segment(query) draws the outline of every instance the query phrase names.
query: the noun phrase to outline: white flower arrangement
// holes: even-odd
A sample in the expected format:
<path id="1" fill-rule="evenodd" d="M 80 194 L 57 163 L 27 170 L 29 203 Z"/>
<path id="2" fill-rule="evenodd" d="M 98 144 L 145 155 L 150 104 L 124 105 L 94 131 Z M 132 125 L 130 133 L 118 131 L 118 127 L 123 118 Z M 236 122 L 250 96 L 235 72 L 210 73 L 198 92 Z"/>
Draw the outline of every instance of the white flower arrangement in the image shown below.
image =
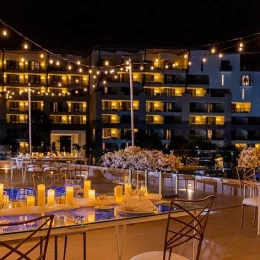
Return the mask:
<path id="1" fill-rule="evenodd" d="M 249 148 L 242 150 L 240 154 L 238 160 L 237 158 L 238 166 L 238 167 L 249 168 L 255 168 L 260 167 L 260 152 L 256 148 L 250 147 Z"/>
<path id="2" fill-rule="evenodd" d="M 175 163 L 176 159 L 172 151 L 170 154 L 165 154 L 161 151 L 157 150 L 152 150 L 142 149 L 136 146 L 132 146 L 113 152 L 109 152 L 103 155 L 99 161 L 99 165 L 101 166 L 113 168 L 120 168 L 129 169 L 142 170 L 140 171 L 147 170 L 155 171 L 158 170 L 175 170 Z"/>

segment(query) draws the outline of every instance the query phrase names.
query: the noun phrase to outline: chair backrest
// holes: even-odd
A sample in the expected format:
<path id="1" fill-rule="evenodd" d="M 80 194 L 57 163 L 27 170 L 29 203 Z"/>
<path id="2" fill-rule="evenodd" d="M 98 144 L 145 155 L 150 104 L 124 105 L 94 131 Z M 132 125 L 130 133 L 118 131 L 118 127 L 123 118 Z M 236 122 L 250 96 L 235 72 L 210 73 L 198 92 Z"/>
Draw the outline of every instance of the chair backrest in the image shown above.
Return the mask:
<path id="1" fill-rule="evenodd" d="M 164 255 L 163 260 L 166 260 L 166 252 L 168 251 L 170 255 L 175 247 L 177 247 L 193 239 L 197 241 L 196 256 L 194 259 L 198 260 L 199 259 L 202 243 L 209 215 L 212 206 L 214 195 L 211 195 L 204 198 L 196 200 L 184 200 L 176 199 L 171 201 L 170 206 L 166 228 L 165 240 L 164 247 Z M 176 212 L 186 212 L 185 217 L 176 216 Z M 196 208 L 196 210 L 193 209 Z"/>
<path id="2" fill-rule="evenodd" d="M 244 199 L 248 196 L 256 196 L 256 188 L 257 188 L 255 184 L 256 180 L 255 168 L 248 168 L 238 167 L 236 168 L 237 172 L 237 175 L 240 182 L 241 193 L 242 199 Z M 247 194 L 247 190 L 249 190 L 249 194 Z"/>
<path id="3" fill-rule="evenodd" d="M 18 231 L 22 229 L 28 229 L 28 232 L 25 232 L 26 237 L 21 240 L 16 240 L 12 242 L 12 244 L 0 240 L 0 245 L 4 251 L 1 255 L 1 260 L 8 259 L 24 259 L 28 260 L 35 259 L 44 260 L 46 259 L 46 255 L 49 239 L 51 229 L 53 223 L 54 215 L 49 214 L 47 215 L 38 217 L 28 220 L 22 222 L 0 223 L 0 228 L 13 230 L 17 230 Z M 29 241 L 30 243 L 30 248 L 22 246 Z M 41 232 L 41 235 L 39 236 L 38 232 Z M 33 257 L 34 258 L 29 254 L 33 253 Z M 38 253 L 38 257 L 34 256 Z"/>
<path id="4" fill-rule="evenodd" d="M 186 165 L 193 166 L 198 166 L 200 158 L 198 157 L 187 157 L 186 160 Z"/>
<path id="5" fill-rule="evenodd" d="M 22 169 L 23 165 L 23 163 L 22 159 L 18 159 L 16 156 L 16 164 L 18 169 Z"/>

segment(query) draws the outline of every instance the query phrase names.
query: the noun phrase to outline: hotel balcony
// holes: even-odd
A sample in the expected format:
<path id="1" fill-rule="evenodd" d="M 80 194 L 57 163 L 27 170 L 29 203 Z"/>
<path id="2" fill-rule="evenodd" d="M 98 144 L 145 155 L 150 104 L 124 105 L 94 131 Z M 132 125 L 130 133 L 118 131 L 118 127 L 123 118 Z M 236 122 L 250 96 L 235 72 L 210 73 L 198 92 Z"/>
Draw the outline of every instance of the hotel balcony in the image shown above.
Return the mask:
<path id="1" fill-rule="evenodd" d="M 232 109 L 232 113 L 250 113 L 251 109 L 249 108 L 234 108 L 236 109 Z"/>

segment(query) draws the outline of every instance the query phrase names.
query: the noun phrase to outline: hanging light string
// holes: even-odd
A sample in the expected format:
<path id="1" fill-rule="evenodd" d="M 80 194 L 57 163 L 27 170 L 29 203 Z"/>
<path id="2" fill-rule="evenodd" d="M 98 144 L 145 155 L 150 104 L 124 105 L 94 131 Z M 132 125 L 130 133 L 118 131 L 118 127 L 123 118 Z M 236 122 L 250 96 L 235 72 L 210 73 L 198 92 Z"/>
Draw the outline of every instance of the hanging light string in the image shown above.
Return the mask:
<path id="1" fill-rule="evenodd" d="M 238 37 L 230 39 L 227 40 L 214 43 L 211 43 L 199 46 L 202 48 L 202 47 L 206 47 L 214 45 L 218 45 L 223 44 L 230 42 L 241 40 L 243 38 L 247 38 L 252 37 L 258 35 L 260 35 L 260 32 L 259 32 L 245 36 L 241 37 Z"/>
<path id="2" fill-rule="evenodd" d="M 243 45 L 245 43 L 247 43 L 260 39 L 260 35 L 259 37 L 256 37 L 256 38 L 245 41 L 243 41 Z M 222 51 L 234 48 L 235 47 L 237 47 L 237 43 L 236 45 L 234 45 L 227 47 L 221 49 L 220 51 Z"/>
<path id="3" fill-rule="evenodd" d="M 96 66 L 91 66 L 84 64 L 80 64 L 80 65 L 76 62 L 68 59 L 59 55 L 60 54 L 56 54 L 49 50 L 43 47 L 34 41 L 30 39 L 15 29 L 11 26 L 6 23 L 2 20 L 0 18 L 0 21 L 3 25 L 4 27 L 8 28 L 12 31 L 19 35 L 24 39 L 26 43 L 27 41 L 34 45 L 40 49 L 53 56 L 59 59 L 61 59 L 70 63 L 72 63 L 81 66 L 89 68 L 96 68 Z M 98 68 L 114 68 L 122 66 L 124 66 L 127 64 L 116 64 L 118 65 L 113 65 L 101 66 Z"/>
<path id="4" fill-rule="evenodd" d="M 27 45 L 27 42 L 29 42 L 50 55 L 62 60 L 63 60 L 71 64 L 73 64 L 91 69 L 92 68 L 96 68 L 96 66 L 92 65 L 81 64 L 81 63 L 73 61 L 60 55 L 61 54 L 56 54 L 53 52 L 43 47 L 34 41 L 24 35 L 11 26 L 0 19 L 0 21 L 6 29 L 7 28 L 8 28 L 20 36 L 25 39 L 25 45 Z M 243 43 L 246 43 L 254 41 L 260 38 L 260 36 L 252 39 L 247 40 L 242 42 L 242 39 L 249 38 L 258 35 L 260 35 L 260 31 L 243 37 L 238 37 L 230 39 L 224 41 L 220 41 L 215 43 L 211 43 L 203 45 L 200 46 L 200 48 L 219 45 L 236 41 L 240 40 L 240 46 L 239 51 L 243 51 Z M 120 64 L 115 65 L 111 65 L 107 64 L 106 66 L 100 66 L 97 68 L 102 69 L 109 69 L 121 67 L 120 69 L 121 71 L 123 66 L 128 66 L 128 62 Z M 224 51 L 235 47 L 238 45 L 233 45 L 221 49 L 218 51 Z M 145 62 L 143 63 L 136 63 L 132 62 L 132 65 L 148 65 L 150 64 Z M 129 56 L 136 56 L 136 54 L 132 54 L 134 55 L 126 55 Z M 211 53 L 215 53 L 217 51 L 213 50 L 215 51 Z M 26 46 L 26 50 L 29 47 L 27 46 Z"/>

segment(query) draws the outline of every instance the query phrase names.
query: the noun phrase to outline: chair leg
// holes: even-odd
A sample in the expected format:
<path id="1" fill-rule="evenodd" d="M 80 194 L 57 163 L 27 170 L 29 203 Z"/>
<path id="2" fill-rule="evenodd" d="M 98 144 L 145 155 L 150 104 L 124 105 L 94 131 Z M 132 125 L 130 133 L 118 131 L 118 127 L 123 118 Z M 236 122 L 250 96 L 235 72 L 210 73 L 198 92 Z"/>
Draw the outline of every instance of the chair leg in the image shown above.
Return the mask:
<path id="1" fill-rule="evenodd" d="M 254 212 L 253 225 L 254 228 L 255 222 L 257 215 L 258 208 L 256 207 L 255 206 Z"/>
<path id="2" fill-rule="evenodd" d="M 240 228 L 242 229 L 243 222 L 244 214 L 244 206 L 242 203 L 242 207 L 241 218 Z"/>

